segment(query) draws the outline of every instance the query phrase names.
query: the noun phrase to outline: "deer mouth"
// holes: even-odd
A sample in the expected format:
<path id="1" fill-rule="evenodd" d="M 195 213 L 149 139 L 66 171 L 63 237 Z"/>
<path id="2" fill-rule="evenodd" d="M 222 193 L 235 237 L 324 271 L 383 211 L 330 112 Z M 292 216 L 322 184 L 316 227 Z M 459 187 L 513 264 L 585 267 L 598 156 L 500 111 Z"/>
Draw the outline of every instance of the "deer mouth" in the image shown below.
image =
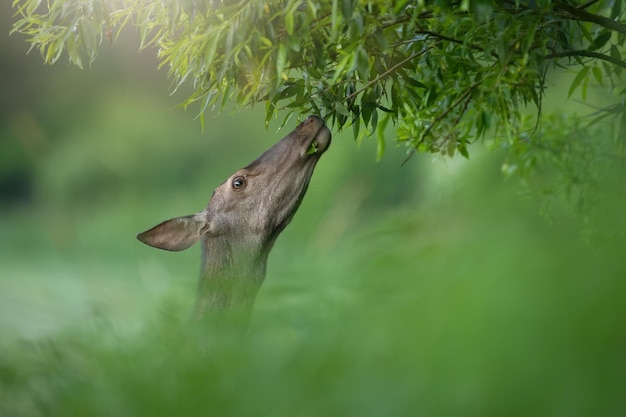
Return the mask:
<path id="1" fill-rule="evenodd" d="M 326 125 L 322 125 L 316 134 L 311 143 L 307 152 L 308 155 L 315 154 L 322 154 L 329 147 L 331 139 L 331 133 Z"/>
<path id="2" fill-rule="evenodd" d="M 330 129 L 324 124 L 323 120 L 315 116 L 310 116 L 304 124 L 316 122 L 320 125 L 317 131 L 313 136 L 313 138 L 310 143 L 306 152 L 307 155 L 316 155 L 320 156 L 323 152 L 327 150 L 330 144 L 332 135 Z"/>

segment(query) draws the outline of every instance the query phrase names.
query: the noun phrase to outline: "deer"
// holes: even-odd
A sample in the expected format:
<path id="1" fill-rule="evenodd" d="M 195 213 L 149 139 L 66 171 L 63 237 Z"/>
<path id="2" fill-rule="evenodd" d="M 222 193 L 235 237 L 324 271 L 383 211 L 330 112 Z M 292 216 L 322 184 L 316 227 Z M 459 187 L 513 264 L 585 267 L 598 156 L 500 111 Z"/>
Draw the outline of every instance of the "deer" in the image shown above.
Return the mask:
<path id="1" fill-rule="evenodd" d="M 223 183 L 214 190 L 206 208 L 194 214 L 169 219 L 137 235 L 138 240 L 147 245 L 168 251 L 184 251 L 201 240 L 201 271 L 193 313 L 194 318 L 208 321 L 222 327 L 247 328 L 257 294 L 265 278 L 268 256 L 277 238 L 293 218 L 303 199 L 317 163 L 330 144 L 332 135 L 322 119 L 314 115 L 309 117 L 283 138 L 246 166 L 236 171 Z"/>

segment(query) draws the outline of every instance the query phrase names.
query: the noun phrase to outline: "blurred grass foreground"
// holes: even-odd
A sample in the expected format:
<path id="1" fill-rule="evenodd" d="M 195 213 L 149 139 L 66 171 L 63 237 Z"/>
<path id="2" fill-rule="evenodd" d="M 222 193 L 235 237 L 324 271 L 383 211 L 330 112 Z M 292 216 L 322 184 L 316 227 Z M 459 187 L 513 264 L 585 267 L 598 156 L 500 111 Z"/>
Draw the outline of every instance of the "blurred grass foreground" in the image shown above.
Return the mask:
<path id="1" fill-rule="evenodd" d="M 330 167 L 321 163 L 319 177 L 302 210 L 271 256 L 268 278 L 258 299 L 249 336 L 242 342 L 220 335 L 208 335 L 208 347 L 201 348 L 196 335 L 203 330 L 188 327 L 188 312 L 192 301 L 197 260 L 140 249 L 100 250 L 97 260 L 75 248 L 59 257 L 45 250 L 2 257 L 2 320 L 5 333 L 0 350 L 0 414 L 4 416 L 148 416 L 195 415 L 245 416 L 258 415 L 289 416 L 353 415 L 358 416 L 465 415 L 473 416 L 532 415 L 566 416 L 625 415 L 625 358 L 624 238 L 619 233 L 586 242 L 580 238 L 580 224 L 564 216 L 550 225 L 497 180 L 471 169 L 463 170 L 463 186 L 433 201 L 377 213 L 357 214 L 363 222 L 335 241 L 324 224 L 345 218 L 330 209 L 317 218 L 316 187 L 329 188 L 322 173 Z M 130 229 L 120 214 L 91 214 L 82 210 L 73 222 L 76 232 L 91 227 L 99 239 L 114 239 L 104 229 Z M 9 237 L 40 232 L 28 229 L 30 220 L 14 215 L 13 224 L 2 223 Z M 35 322 L 64 321 L 70 323 L 61 328 L 28 330 Z M 623 215 L 609 219 L 613 230 L 623 230 Z M 616 196 L 611 207 L 623 207 L 624 196 Z M 343 183 L 345 197 L 350 197 L 350 183 Z M 349 210 L 345 205 L 334 202 L 336 211 Z M 11 322 L 20 324 L 7 337 Z M 89 250 L 107 247 L 98 241 Z"/>
<path id="2" fill-rule="evenodd" d="M 105 48 L 90 72 L 57 66 L 43 69 L 37 56 L 25 57 L 22 39 L 2 40 L 0 163 L 0 417 L 81 416 L 622 416 L 626 415 L 626 261 L 624 170 L 621 166 L 597 179 L 597 201 L 583 218 L 571 215 L 571 202 L 556 199 L 547 218 L 539 215 L 537 201 L 520 196 L 518 183 L 502 179 L 497 158 L 472 150 L 472 160 L 431 161 L 430 157 L 415 158 L 402 169 L 403 149 L 388 149 L 382 163 L 369 162 L 375 154 L 367 140 L 358 150 L 350 139 L 337 135 L 318 167 L 303 205 L 270 254 L 267 278 L 257 300 L 249 335 L 244 342 L 222 334 L 207 335 L 189 323 L 199 265 L 198 249 L 170 255 L 136 243 L 134 234 L 166 218 L 201 210 L 215 187 L 237 168 L 244 165 L 284 134 L 263 130 L 263 115 L 255 111 L 208 119 L 204 135 L 190 115 L 171 108 L 177 101 L 166 96 L 165 76 L 154 72 L 154 60 L 143 53 L 139 65 L 133 45 L 113 52 Z M 0 12 L 4 22 L 11 12 Z"/>

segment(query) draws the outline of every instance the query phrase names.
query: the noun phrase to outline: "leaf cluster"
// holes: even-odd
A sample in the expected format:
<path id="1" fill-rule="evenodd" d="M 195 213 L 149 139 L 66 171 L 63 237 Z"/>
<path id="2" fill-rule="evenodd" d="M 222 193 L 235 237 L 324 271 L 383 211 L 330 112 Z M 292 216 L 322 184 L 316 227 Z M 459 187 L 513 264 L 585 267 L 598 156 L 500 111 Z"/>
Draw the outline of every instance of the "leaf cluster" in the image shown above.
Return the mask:
<path id="1" fill-rule="evenodd" d="M 601 84 L 618 97 L 625 95 L 621 75 L 626 66 L 624 0 L 578 2 L 571 0 L 513 1 L 467 0 L 460 1 L 312 0 L 249 1 L 245 0 L 47 0 L 13 0 L 18 18 L 12 31 L 27 34 L 33 48 L 39 49 L 47 63 L 55 62 L 66 52 L 71 62 L 82 67 L 85 55 L 92 62 L 101 43 L 113 41 L 129 22 L 139 28 L 142 47 L 157 46 L 161 63 L 169 68 L 174 90 L 185 84 L 193 85 L 193 93 L 182 102 L 183 106 L 197 105 L 200 118 L 209 109 L 223 109 L 229 102 L 237 107 L 265 103 L 267 125 L 281 111 L 287 111 L 283 124 L 294 114 L 319 113 L 339 129 L 351 125 L 355 140 L 375 134 L 380 158 L 384 151 L 386 127 L 394 124 L 397 142 L 406 144 L 411 155 L 414 151 L 468 156 L 468 144 L 490 131 L 510 145 L 520 140 L 518 135 L 527 106 L 537 109 L 537 120 L 541 114 L 547 73 L 558 66 L 577 69 L 569 94 L 579 90 L 585 99 L 589 83 Z M 626 114 L 621 103 L 601 117 Z"/>

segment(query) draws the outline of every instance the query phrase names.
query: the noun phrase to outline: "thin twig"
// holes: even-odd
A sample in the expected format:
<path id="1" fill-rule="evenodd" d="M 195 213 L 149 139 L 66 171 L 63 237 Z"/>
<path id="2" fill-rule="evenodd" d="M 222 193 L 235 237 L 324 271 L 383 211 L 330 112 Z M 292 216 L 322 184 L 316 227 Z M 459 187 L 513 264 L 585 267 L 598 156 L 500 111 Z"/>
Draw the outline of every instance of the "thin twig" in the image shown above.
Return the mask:
<path id="1" fill-rule="evenodd" d="M 437 123 L 438 123 L 443 119 L 457 106 L 462 102 L 468 98 L 471 99 L 470 95 L 473 90 L 481 83 L 476 82 L 466 89 L 464 93 L 455 100 L 446 110 L 435 118 L 432 122 L 426 129 L 422 135 L 419 141 L 413 148 L 405 160 L 401 163 L 401 167 L 415 154 L 416 150 L 424 141 L 426 137 Z M 470 100 L 468 100 L 464 107 L 463 113 L 468 106 Z"/>
<path id="2" fill-rule="evenodd" d="M 581 50 L 575 50 L 571 51 L 556 52 L 544 56 L 545 59 L 549 59 L 567 57 L 579 56 L 600 59 L 609 62 L 622 68 L 626 69 L 626 62 L 615 58 L 608 55 L 593 51 Z"/>
<path id="3" fill-rule="evenodd" d="M 538 95 L 537 112 L 537 117 L 535 125 L 533 129 L 532 134 L 533 135 L 537 132 L 539 128 L 541 123 L 542 111 L 542 105 L 545 88 L 545 82 L 547 75 L 548 69 L 548 65 L 544 65 L 543 73 L 540 79 L 540 86 L 541 88 Z"/>
<path id="4" fill-rule="evenodd" d="M 441 40 L 433 45 L 426 48 L 400 61 L 391 67 L 386 71 L 367 83 L 366 82 L 365 86 L 345 97 L 342 101 L 347 102 L 355 97 L 381 80 L 389 75 L 397 69 L 408 62 L 422 55 L 436 47 L 441 44 Z"/>
<path id="5" fill-rule="evenodd" d="M 435 125 L 443 119 L 458 105 L 468 96 L 470 95 L 474 88 L 476 88 L 480 83 L 475 81 L 471 86 L 467 88 L 465 92 L 460 96 L 442 113 L 433 120 L 433 121 L 423 133 L 422 138 L 418 144 L 418 147 L 424 140 L 425 136 L 427 136 Z"/>
<path id="6" fill-rule="evenodd" d="M 427 30 L 419 30 L 414 33 L 419 34 L 423 34 L 447 41 L 457 44 L 463 45 L 465 42 L 461 40 L 450 37 L 433 31 Z M 468 44 L 469 47 L 477 51 L 485 52 L 483 48 L 479 45 L 475 44 Z M 499 59 L 499 56 L 495 52 L 491 52 L 492 57 Z"/>
<path id="7" fill-rule="evenodd" d="M 466 112 L 470 102 L 471 102 L 471 96 L 468 96 L 465 100 L 462 108 L 458 115 L 455 119 L 452 125 L 450 130 L 442 142 L 447 142 L 452 134 L 452 130 L 456 128 L 460 122 L 460 121 L 462 117 L 465 113 Z"/>
<path id="8" fill-rule="evenodd" d="M 409 15 L 393 20 L 391 20 L 385 23 L 381 24 L 379 28 L 382 30 L 408 21 L 414 19 L 426 19 L 434 17 L 434 12 L 430 10 L 427 10 L 422 12 L 416 17 Z"/>

